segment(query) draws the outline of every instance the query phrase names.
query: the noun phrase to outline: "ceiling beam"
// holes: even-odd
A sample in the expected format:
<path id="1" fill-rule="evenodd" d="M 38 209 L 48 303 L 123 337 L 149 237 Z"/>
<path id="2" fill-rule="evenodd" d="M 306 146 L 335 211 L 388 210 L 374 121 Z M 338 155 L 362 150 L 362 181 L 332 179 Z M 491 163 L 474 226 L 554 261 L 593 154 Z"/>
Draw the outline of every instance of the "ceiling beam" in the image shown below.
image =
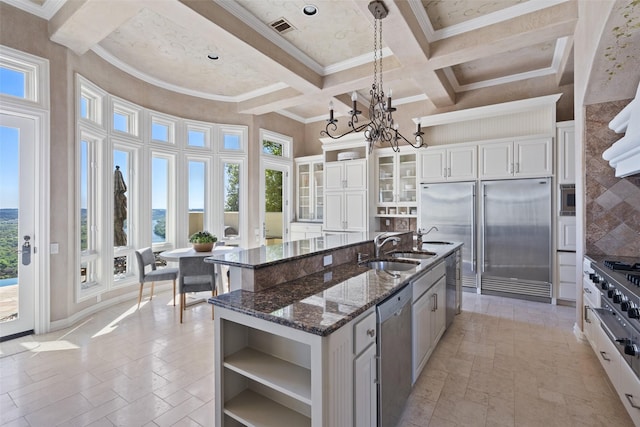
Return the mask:
<path id="1" fill-rule="evenodd" d="M 137 14 L 145 6 L 145 2 L 130 0 L 119 0 L 116 8 L 112 2 L 97 0 L 78 0 L 76 1 L 67 1 L 49 21 L 48 26 L 49 36 L 51 40 L 68 48 L 78 55 L 82 55 L 114 31 L 125 22 Z"/>
<path id="2" fill-rule="evenodd" d="M 431 69 L 440 69 L 480 59 L 534 45 L 540 43 L 554 41 L 562 37 L 573 35 L 578 17 L 577 5 L 573 2 L 566 2 L 554 6 L 475 30 L 435 42 L 431 44 L 431 57 L 428 64 Z"/>

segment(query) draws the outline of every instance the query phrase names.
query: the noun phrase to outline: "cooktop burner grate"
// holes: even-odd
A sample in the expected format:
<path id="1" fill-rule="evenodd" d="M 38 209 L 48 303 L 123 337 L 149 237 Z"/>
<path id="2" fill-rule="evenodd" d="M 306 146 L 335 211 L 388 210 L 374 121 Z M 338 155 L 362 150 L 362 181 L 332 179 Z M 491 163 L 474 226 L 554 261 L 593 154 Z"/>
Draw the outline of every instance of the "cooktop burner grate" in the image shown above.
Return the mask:
<path id="1" fill-rule="evenodd" d="M 604 265 L 609 268 L 613 270 L 630 271 L 640 271 L 640 263 L 636 263 L 632 264 L 619 261 L 604 261 Z"/>

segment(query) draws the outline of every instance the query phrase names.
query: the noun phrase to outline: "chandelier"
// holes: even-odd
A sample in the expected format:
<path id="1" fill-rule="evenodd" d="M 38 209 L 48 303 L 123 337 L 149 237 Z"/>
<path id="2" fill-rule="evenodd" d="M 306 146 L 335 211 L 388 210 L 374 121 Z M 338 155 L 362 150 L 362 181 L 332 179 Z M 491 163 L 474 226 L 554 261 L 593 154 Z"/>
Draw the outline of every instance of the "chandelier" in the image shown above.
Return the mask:
<path id="1" fill-rule="evenodd" d="M 417 130 L 414 134 L 415 142 L 408 140 L 398 130 L 398 125 L 394 122 L 393 113 L 397 109 L 392 106 L 392 93 L 391 89 L 386 99 L 383 86 L 382 21 L 388 14 L 388 10 L 382 1 L 377 0 L 369 2 L 368 7 L 375 19 L 374 24 L 374 67 L 373 82 L 370 90 L 369 121 L 360 125 L 358 116 L 363 113 L 357 109 L 357 92 L 353 92 L 351 98 L 353 104 L 348 125 L 350 130 L 341 134 L 331 134 L 336 132 L 338 119 L 334 118 L 333 101 L 329 104 L 329 116 L 325 130 L 321 131 L 321 135 L 337 139 L 349 134 L 363 132 L 368 148 L 369 154 L 371 154 L 375 145 L 382 146 L 387 143 L 391 146 L 394 152 L 399 152 L 399 141 L 404 141 L 415 148 L 426 146 L 423 141 L 420 122 L 417 126 Z"/>

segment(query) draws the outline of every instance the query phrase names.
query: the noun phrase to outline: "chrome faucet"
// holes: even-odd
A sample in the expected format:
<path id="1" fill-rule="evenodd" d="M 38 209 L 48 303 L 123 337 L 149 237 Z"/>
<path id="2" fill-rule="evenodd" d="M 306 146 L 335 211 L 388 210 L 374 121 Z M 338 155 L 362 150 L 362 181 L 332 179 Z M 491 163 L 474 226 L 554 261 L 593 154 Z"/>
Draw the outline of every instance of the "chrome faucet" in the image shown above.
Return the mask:
<path id="1" fill-rule="evenodd" d="M 387 238 L 387 234 L 388 233 L 384 232 L 374 237 L 375 255 L 377 259 L 380 256 L 380 252 L 383 246 L 389 242 L 393 242 L 394 245 L 396 245 L 400 242 L 400 238 L 396 236 L 388 236 Z M 384 238 L 381 242 L 380 240 Z"/>
<path id="2" fill-rule="evenodd" d="M 435 229 L 437 231 L 439 231 L 437 227 L 433 225 L 430 229 L 425 232 L 422 231 L 419 227 L 416 233 L 417 237 L 417 241 L 416 244 L 418 248 L 421 248 L 423 243 L 423 242 L 422 238 Z"/>

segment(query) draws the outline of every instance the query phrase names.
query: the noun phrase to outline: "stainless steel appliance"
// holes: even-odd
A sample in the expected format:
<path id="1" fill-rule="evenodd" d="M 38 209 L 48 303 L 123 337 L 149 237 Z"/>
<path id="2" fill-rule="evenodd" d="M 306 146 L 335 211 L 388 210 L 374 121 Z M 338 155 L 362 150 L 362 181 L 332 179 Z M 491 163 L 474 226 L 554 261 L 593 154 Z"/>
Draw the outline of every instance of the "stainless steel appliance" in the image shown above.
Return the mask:
<path id="1" fill-rule="evenodd" d="M 461 282 L 460 259 L 460 251 L 457 251 L 445 258 L 446 284 L 446 325 L 448 329 L 453 322 L 455 315 L 460 312 L 461 296 Z"/>
<path id="2" fill-rule="evenodd" d="M 378 427 L 392 427 L 396 426 L 401 416 L 406 402 L 411 392 L 412 382 L 412 325 L 411 316 L 412 286 L 407 286 L 376 306 L 377 319 L 378 383 Z"/>
<path id="3" fill-rule="evenodd" d="M 560 200 L 559 206 L 560 208 L 560 216 L 576 216 L 575 184 L 562 184 L 559 186 Z"/>
<path id="4" fill-rule="evenodd" d="M 600 325 L 623 358 L 640 379 L 640 262 L 634 259 L 624 258 L 613 260 L 605 258 L 591 264 L 594 271 L 588 276 L 600 291 L 600 308 L 591 308 L 600 321 Z"/>
<path id="5" fill-rule="evenodd" d="M 481 183 L 482 205 L 481 254 L 482 269 L 481 274 L 481 293 L 498 293 L 547 302 L 551 302 L 551 267 L 552 263 L 551 240 L 551 224 L 552 220 L 551 199 L 551 179 L 530 179 L 487 181 Z"/>
<path id="6" fill-rule="evenodd" d="M 475 230 L 476 218 L 476 182 L 457 182 L 452 183 L 422 184 L 420 198 L 420 227 L 427 229 L 436 226 L 433 230 L 423 237 L 424 241 L 436 240 L 441 241 L 452 241 L 463 242 L 462 251 L 461 283 L 463 287 L 471 288 L 475 291 L 477 284 Z"/>

